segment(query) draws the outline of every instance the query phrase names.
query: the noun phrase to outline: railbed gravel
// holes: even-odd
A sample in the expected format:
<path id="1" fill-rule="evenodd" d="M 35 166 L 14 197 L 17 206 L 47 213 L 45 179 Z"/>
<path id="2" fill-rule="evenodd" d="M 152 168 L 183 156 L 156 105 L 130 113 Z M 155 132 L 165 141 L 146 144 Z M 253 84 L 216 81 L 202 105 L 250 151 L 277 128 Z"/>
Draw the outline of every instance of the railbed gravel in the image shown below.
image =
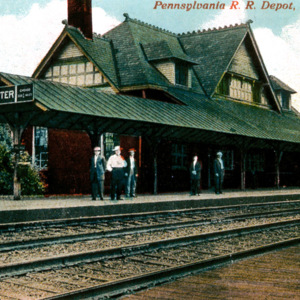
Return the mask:
<path id="1" fill-rule="evenodd" d="M 264 207 L 248 207 L 248 206 L 238 209 L 234 208 L 230 209 L 224 209 L 224 211 L 214 210 L 207 212 L 195 212 L 191 213 L 187 212 L 179 213 L 178 215 L 156 216 L 133 217 L 134 219 L 119 220 L 115 221 L 111 220 L 110 221 L 104 220 L 95 221 L 95 223 L 84 223 L 77 225 L 44 225 L 40 227 L 33 227 L 17 229 L 16 230 L 0 231 L 0 244 L 3 243 L 27 241 L 43 238 L 53 238 L 61 236 L 73 236 L 83 234 L 104 233 L 114 229 L 116 230 L 126 228 L 133 228 L 138 226 L 155 225 L 178 222 L 199 221 L 208 219 L 215 220 L 219 220 L 225 217 L 235 216 L 250 213 L 257 213 L 275 211 L 279 211 L 283 209 L 293 209 L 299 207 L 299 203 L 283 203 L 279 205 L 271 205 Z"/>
<path id="2" fill-rule="evenodd" d="M 292 226 L 288 228 L 278 229 L 270 229 L 266 232 L 248 234 L 243 236 L 224 238 L 212 241 L 184 246 L 158 250 L 128 257 L 112 259 L 90 263 L 86 263 L 74 266 L 39 272 L 33 272 L 20 276 L 14 276 L 0 280 L 0 300 L 8 292 L 12 299 L 29 299 L 31 300 L 40 299 L 62 293 L 66 293 L 77 289 L 90 287 L 107 283 L 108 282 L 158 271 L 197 261 L 209 259 L 219 255 L 223 255 L 264 245 L 282 240 L 299 236 L 299 226 Z"/>
<path id="3" fill-rule="evenodd" d="M 102 238 L 98 239 L 79 242 L 56 244 L 47 246 L 37 247 L 27 249 L 2 252 L 0 258 L 0 266 L 15 263 L 28 262 L 28 261 L 59 256 L 92 251 L 108 249 L 119 247 L 123 247 L 162 240 L 201 234 L 224 230 L 240 228 L 248 226 L 252 226 L 287 220 L 292 220 L 300 217 L 300 215 L 292 216 L 271 218 L 251 219 L 243 221 L 236 221 L 228 223 L 207 224 L 195 227 L 186 227 L 182 228 L 156 231 L 154 235 L 153 232 L 130 234 L 117 237 Z"/>

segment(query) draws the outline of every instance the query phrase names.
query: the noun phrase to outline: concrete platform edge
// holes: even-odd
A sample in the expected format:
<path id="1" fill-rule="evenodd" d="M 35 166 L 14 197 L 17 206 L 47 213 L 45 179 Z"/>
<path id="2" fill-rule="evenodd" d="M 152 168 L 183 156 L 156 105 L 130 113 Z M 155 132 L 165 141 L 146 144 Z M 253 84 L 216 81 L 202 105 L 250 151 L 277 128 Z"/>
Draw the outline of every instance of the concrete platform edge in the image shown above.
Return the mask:
<path id="1" fill-rule="evenodd" d="M 67 207 L 57 207 L 26 209 L 20 209 L 1 211 L 0 214 L 0 224 L 4 224 L 13 223 L 55 219 L 56 220 L 70 218 L 90 217 L 101 216 L 119 215 L 123 214 L 138 213 L 161 211 L 166 211 L 186 209 L 200 208 L 221 206 L 242 204 L 263 203 L 281 201 L 285 201 L 300 200 L 300 194 L 277 194 L 273 195 L 233 197 L 235 198 L 220 196 L 220 198 L 208 199 L 201 199 L 201 195 L 199 199 L 177 200 L 174 194 L 174 200 L 162 201 L 164 200 L 156 200 L 145 202 L 135 202 L 134 200 L 130 200 L 115 202 L 106 201 L 102 202 L 98 201 L 96 206 L 94 201 L 91 201 L 91 205 Z"/>

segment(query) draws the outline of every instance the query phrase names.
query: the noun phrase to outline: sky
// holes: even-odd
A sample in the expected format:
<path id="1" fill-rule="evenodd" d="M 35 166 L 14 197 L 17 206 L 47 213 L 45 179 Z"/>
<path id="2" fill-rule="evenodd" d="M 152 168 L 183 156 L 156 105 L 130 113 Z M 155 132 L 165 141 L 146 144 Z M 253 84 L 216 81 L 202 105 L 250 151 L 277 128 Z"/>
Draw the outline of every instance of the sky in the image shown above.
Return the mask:
<path id="1" fill-rule="evenodd" d="M 251 18 L 253 22 L 251 26 L 266 67 L 269 74 L 277 77 L 299 93 L 292 96 L 294 106 L 300 111 L 300 1 L 280 0 L 255 0 L 251 1 L 241 0 L 234 1 L 230 0 L 217 1 L 213 0 L 92 0 L 93 10 L 93 31 L 102 34 L 124 21 L 123 13 L 128 13 L 130 17 L 168 30 L 175 33 L 181 33 L 195 30 L 222 27 L 226 25 L 244 23 Z M 0 72 L 31 76 L 35 69 L 57 38 L 63 29 L 62 20 L 67 19 L 67 0 L 0 0 Z M 202 5 L 202 9 L 164 9 L 163 4 L 173 4 L 177 3 L 181 4 Z M 214 3 L 215 9 L 205 9 L 204 7 Z"/>

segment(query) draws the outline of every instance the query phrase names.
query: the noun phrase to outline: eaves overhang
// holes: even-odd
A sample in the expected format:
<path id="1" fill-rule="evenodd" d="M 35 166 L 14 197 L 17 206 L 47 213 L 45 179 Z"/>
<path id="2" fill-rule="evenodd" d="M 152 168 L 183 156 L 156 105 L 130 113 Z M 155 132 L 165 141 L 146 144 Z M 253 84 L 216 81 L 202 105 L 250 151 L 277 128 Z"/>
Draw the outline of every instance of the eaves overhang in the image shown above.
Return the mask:
<path id="1" fill-rule="evenodd" d="M 28 117 L 25 124 L 55 128 L 61 128 L 75 130 L 90 130 L 91 126 L 105 132 L 113 132 L 130 135 L 153 135 L 161 138 L 195 142 L 201 138 L 203 142 L 218 143 L 220 139 L 225 143 L 234 145 L 231 138 L 250 139 L 262 143 L 262 141 L 289 143 L 300 146 L 300 119 L 296 116 L 283 116 L 275 112 L 220 99 L 212 101 L 197 93 L 174 88 L 167 88 L 166 92 L 186 105 L 181 105 L 128 96 L 104 93 L 91 89 L 86 89 L 59 83 L 8 74 L 0 73 L 0 76 L 15 84 L 22 82 L 32 83 L 35 89 L 33 101 L 26 103 L 2 104 L 0 112 L 0 121 L 14 123 L 16 113 L 25 116 L 17 119 L 24 120 Z"/>

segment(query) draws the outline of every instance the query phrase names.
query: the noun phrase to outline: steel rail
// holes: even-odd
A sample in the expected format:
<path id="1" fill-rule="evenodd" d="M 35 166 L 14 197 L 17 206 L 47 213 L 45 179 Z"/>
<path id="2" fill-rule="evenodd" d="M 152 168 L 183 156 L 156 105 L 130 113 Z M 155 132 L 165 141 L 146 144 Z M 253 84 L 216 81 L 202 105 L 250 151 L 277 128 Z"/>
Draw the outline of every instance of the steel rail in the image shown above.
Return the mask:
<path id="1" fill-rule="evenodd" d="M 24 241 L 6 242 L 0 243 L 0 253 L 5 252 L 24 249 L 34 247 L 46 246 L 60 243 L 67 243 L 85 241 L 103 238 L 114 237 L 130 234 L 150 232 L 169 229 L 175 229 L 194 226 L 204 225 L 209 223 L 214 224 L 221 221 L 227 222 L 234 221 L 239 221 L 259 217 L 272 217 L 300 213 L 300 208 L 293 209 L 278 211 L 274 211 L 233 216 L 227 216 L 216 219 L 214 218 L 199 220 L 167 223 L 166 219 L 166 223 L 151 225 L 137 225 L 131 228 L 127 228 L 125 222 L 125 228 L 122 229 L 106 230 L 94 233 L 78 234 L 43 238 L 31 239 Z"/>
<path id="2" fill-rule="evenodd" d="M 9 264 L 0 266 L 0 278 L 15 275 L 19 275 L 34 271 L 39 271 L 68 266 L 76 265 L 80 263 L 93 262 L 106 259 L 124 257 L 139 254 L 151 250 L 170 247 L 186 245 L 208 241 L 231 236 L 231 237 L 244 235 L 270 229 L 283 228 L 288 226 L 300 224 L 300 219 L 270 223 L 261 225 L 257 225 L 214 232 L 196 235 L 192 235 L 188 236 L 145 243 L 129 245 L 125 247 L 119 247 L 101 250 L 76 253 L 29 261 L 21 263 Z"/>
<path id="3" fill-rule="evenodd" d="M 163 217 L 167 215 L 172 216 L 180 215 L 183 213 L 187 214 L 198 213 L 196 212 L 202 213 L 214 211 L 234 210 L 236 209 L 274 206 L 276 205 L 280 206 L 281 205 L 300 204 L 300 200 L 287 200 L 283 201 L 280 201 L 264 203 L 238 204 L 233 205 L 217 206 L 198 208 L 169 210 L 152 212 L 140 213 L 122 214 L 118 214 L 107 216 L 80 217 L 78 218 L 52 219 L 48 220 L 34 221 L 11 223 L 0 223 L 0 232 L 8 231 L 9 232 L 17 230 L 48 227 L 53 226 L 69 226 L 99 222 L 103 221 L 118 220 L 122 220 L 126 219 L 130 220 L 133 218 L 158 217 L 162 216 Z"/>
<path id="4" fill-rule="evenodd" d="M 104 299 L 121 296 L 133 292 L 131 291 L 139 290 L 155 286 L 164 283 L 189 275 L 193 275 L 213 268 L 220 267 L 233 262 L 276 250 L 299 244 L 300 242 L 300 238 L 295 238 L 293 239 L 285 240 L 283 241 L 253 248 L 216 257 L 204 260 L 196 261 L 176 267 L 172 267 L 164 270 L 118 280 L 92 287 L 80 289 L 59 295 L 43 298 L 43 300 L 71 300 L 94 299 L 98 298 Z"/>

